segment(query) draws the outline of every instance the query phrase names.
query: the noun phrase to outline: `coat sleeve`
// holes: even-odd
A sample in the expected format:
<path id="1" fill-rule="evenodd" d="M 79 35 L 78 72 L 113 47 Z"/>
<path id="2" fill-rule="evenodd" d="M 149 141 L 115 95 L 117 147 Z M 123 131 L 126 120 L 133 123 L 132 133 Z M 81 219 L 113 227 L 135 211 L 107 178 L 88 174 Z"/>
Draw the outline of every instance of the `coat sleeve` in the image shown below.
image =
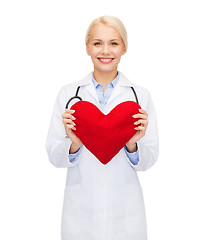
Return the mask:
<path id="1" fill-rule="evenodd" d="M 137 165 L 132 164 L 129 160 L 130 165 L 137 171 L 144 171 L 150 168 L 157 160 L 159 152 L 159 144 L 158 133 L 156 115 L 155 109 L 152 101 L 150 93 L 147 90 L 147 92 L 140 103 L 141 107 L 142 108 L 147 112 L 148 116 L 148 124 L 145 135 L 144 137 L 137 141 L 137 145 L 139 153 L 139 161 Z M 148 102 L 145 106 L 144 102 Z"/>
<path id="2" fill-rule="evenodd" d="M 72 142 L 70 139 L 66 137 L 66 133 L 63 122 L 62 121 L 62 114 L 65 112 L 66 96 L 64 88 L 62 87 L 59 92 L 56 100 L 54 106 L 51 118 L 51 120 L 45 145 L 49 160 L 55 167 L 64 168 L 73 166 L 77 164 L 78 162 L 78 157 L 72 162 L 69 161 L 69 152 L 70 146 Z"/>

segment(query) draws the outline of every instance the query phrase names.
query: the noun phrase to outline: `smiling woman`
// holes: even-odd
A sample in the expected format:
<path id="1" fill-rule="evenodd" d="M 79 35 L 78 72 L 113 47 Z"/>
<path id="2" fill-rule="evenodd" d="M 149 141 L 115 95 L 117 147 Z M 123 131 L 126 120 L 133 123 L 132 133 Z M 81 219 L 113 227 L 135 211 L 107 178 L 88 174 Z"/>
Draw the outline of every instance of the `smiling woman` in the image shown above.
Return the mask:
<path id="1" fill-rule="evenodd" d="M 56 100 L 46 143 L 46 148 L 50 161 L 55 167 L 68 167 L 62 218 L 62 240 L 70 240 L 74 239 L 93 240 L 97 239 L 110 240 L 116 239 L 121 240 L 147 240 L 146 220 L 142 190 L 136 171 L 144 171 L 151 167 L 158 159 L 158 138 L 156 116 L 152 100 L 148 90 L 129 81 L 118 69 L 121 58 L 127 51 L 127 33 L 122 23 L 118 18 L 110 16 L 104 16 L 96 19 L 90 24 L 86 36 L 86 50 L 94 65 L 94 70 L 81 80 L 62 87 Z M 75 102 L 78 98 L 81 101 Z"/>

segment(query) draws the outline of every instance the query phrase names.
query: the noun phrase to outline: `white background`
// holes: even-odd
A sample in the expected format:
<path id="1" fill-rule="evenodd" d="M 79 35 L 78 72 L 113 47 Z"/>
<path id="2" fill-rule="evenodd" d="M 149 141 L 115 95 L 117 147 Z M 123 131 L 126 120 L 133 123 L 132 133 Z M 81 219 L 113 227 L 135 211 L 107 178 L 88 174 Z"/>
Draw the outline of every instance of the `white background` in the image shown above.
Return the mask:
<path id="1" fill-rule="evenodd" d="M 147 1 L 71 1 L 40 0 L 34 1 L 17 1 L 5 0 L 0 2 L 0 103 L 1 115 L 0 133 L 1 141 L 0 182 L 0 239 L 36 239 L 60 240 L 60 222 L 66 173 L 66 169 L 58 169 L 49 163 L 45 148 L 45 142 L 54 102 L 60 88 L 64 85 L 81 79 L 93 70 L 90 58 L 86 53 L 84 39 L 87 28 L 91 21 L 102 15 L 114 15 L 121 19 L 128 31 L 128 51 L 122 58 L 119 68 L 131 81 L 150 90 L 157 114 L 160 143 L 160 154 L 157 163 L 146 172 L 138 172 L 144 194 L 146 208 L 149 240 L 203 240 L 214 240 L 215 204 L 215 163 L 214 142 L 215 134 L 214 94 L 215 66 L 215 10 L 213 0 Z"/>

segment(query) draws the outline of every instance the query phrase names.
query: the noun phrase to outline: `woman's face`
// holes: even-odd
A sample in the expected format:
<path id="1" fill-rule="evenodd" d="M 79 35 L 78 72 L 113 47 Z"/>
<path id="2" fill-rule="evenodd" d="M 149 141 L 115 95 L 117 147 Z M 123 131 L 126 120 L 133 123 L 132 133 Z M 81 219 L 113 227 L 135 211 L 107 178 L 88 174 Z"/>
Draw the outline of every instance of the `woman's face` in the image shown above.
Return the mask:
<path id="1" fill-rule="evenodd" d="M 120 62 L 121 56 L 126 52 L 124 43 L 120 35 L 116 29 L 112 27 L 106 26 L 102 24 L 96 24 L 91 31 L 90 40 L 86 47 L 87 53 L 91 58 L 94 65 L 94 69 L 101 72 L 110 72 L 116 70 L 119 62 Z"/>

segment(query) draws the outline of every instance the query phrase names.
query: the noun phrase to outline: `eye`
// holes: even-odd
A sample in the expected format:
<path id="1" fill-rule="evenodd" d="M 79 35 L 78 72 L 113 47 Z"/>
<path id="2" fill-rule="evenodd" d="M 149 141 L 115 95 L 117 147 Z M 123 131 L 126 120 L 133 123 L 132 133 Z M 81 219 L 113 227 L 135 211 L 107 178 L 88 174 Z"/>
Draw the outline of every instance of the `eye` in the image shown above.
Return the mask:
<path id="1" fill-rule="evenodd" d="M 110 43 L 113 45 L 118 45 L 118 43 L 114 42 Z"/>
<path id="2" fill-rule="evenodd" d="M 94 45 L 100 45 L 100 42 L 95 42 Z"/>

